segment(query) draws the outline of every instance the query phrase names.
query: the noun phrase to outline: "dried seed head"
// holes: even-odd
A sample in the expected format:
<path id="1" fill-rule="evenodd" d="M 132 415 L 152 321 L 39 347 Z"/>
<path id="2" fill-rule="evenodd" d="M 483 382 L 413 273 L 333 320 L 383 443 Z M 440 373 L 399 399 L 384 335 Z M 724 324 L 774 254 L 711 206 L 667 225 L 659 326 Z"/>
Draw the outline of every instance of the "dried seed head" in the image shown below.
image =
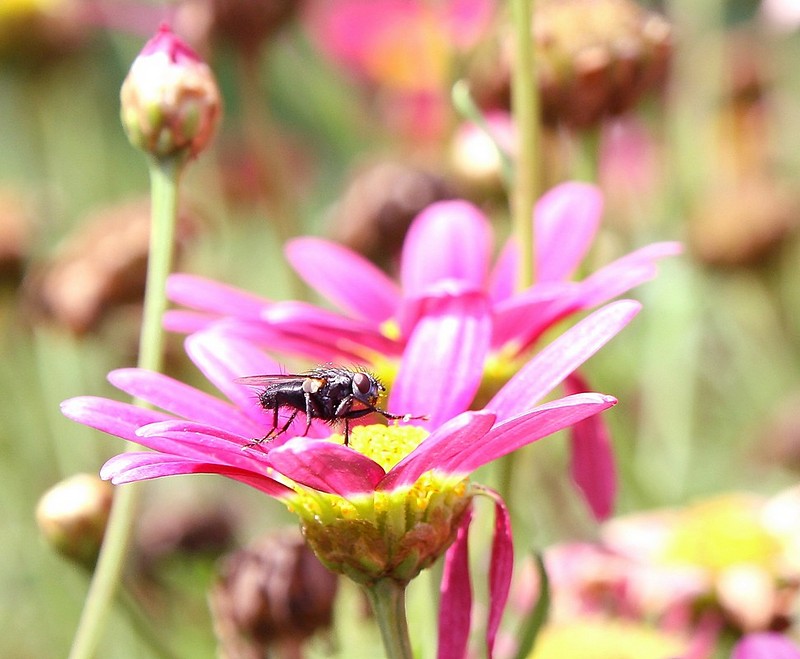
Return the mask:
<path id="1" fill-rule="evenodd" d="M 322 566 L 295 530 L 267 535 L 247 548 L 230 553 L 220 564 L 219 577 L 210 594 L 212 613 L 223 656 L 250 657 L 264 657 L 267 649 L 279 646 L 297 646 L 318 630 L 331 626 L 332 608 L 337 586 L 337 577 Z"/>
<path id="2" fill-rule="evenodd" d="M 595 125 L 606 116 L 620 114 L 631 108 L 645 93 L 662 85 L 666 78 L 673 45 L 672 25 L 661 15 L 641 7 L 632 0 L 541 0 L 535 7 L 533 33 L 542 118 L 546 125 L 564 125 L 574 128 L 585 128 Z M 480 60 L 471 75 L 474 95 L 481 105 L 508 108 L 510 104 L 510 72 L 514 65 L 509 34 L 497 55 L 495 67 L 487 65 L 487 56 Z"/>
<path id="3" fill-rule="evenodd" d="M 386 268 L 391 264 L 399 252 L 410 223 L 418 213 L 433 202 L 455 197 L 455 191 L 442 177 L 410 164 L 395 162 L 382 162 L 366 167 L 354 177 L 334 211 L 331 223 L 333 238 Z"/>
<path id="4" fill-rule="evenodd" d="M 138 303 L 143 299 L 145 285 L 150 226 L 149 202 L 144 200 L 131 202 L 103 210 L 89 217 L 63 245 L 51 261 L 33 269 L 25 279 L 25 304 L 35 321 L 53 320 L 77 334 L 95 331 L 110 312 L 127 303 Z M 179 251 L 196 231 L 196 222 L 183 212 L 178 221 L 176 246 Z"/>

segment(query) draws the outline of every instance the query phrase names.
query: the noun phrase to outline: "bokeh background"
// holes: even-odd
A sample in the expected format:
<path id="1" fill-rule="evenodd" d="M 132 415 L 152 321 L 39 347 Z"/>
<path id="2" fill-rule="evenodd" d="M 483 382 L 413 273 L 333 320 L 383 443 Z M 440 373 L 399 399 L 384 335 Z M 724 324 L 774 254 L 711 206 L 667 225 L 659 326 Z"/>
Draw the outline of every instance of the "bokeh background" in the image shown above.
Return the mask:
<path id="1" fill-rule="evenodd" d="M 502 98 L 506 3 L 478 3 L 490 8 L 480 30 L 455 44 L 439 20 L 389 36 L 376 16 L 334 16 L 349 2 L 197 1 L 174 4 L 65 0 L 0 0 L 0 634 L 0 657 L 65 657 L 89 582 L 85 571 L 57 556 L 40 537 L 33 511 L 46 489 L 71 474 L 96 470 L 122 443 L 62 418 L 58 402 L 75 395 L 117 395 L 104 378 L 109 369 L 134 364 L 147 230 L 147 171 L 143 158 L 130 147 L 120 126 L 118 96 L 122 80 L 143 43 L 165 18 L 211 62 L 223 90 L 225 113 L 218 139 L 184 175 L 177 269 L 228 282 L 274 299 L 311 297 L 287 267 L 281 245 L 290 235 L 319 234 L 345 241 L 390 267 L 409 215 L 433 198 L 469 197 L 492 215 L 500 235 L 508 231 L 507 201 L 496 171 L 477 171 L 494 156 L 490 146 L 471 151 L 456 139 L 463 119 L 448 101 L 451 85 L 465 79 L 484 108 Z M 679 505 L 719 492 L 742 491 L 771 494 L 795 482 L 800 464 L 800 143 L 800 18 L 753 0 L 676 0 L 649 4 L 671 23 L 668 70 L 617 114 L 589 121 L 568 116 L 587 102 L 579 93 L 553 109 L 542 144 L 543 187 L 574 177 L 595 179 L 607 194 L 603 227 L 586 266 L 587 272 L 640 245 L 669 238 L 684 241 L 685 255 L 662 264 L 659 277 L 633 293 L 646 307 L 634 323 L 587 364 L 586 371 L 596 389 L 617 396 L 621 403 L 609 413 L 621 481 L 618 513 Z M 216 650 L 205 596 L 220 552 L 293 522 L 280 506 L 234 482 L 200 477 L 147 484 L 131 569 L 138 597 L 167 632 L 178 656 L 211 657 Z M 565 477 L 565 443 L 550 441 L 526 448 L 519 458 L 535 487 L 519 492 L 518 510 L 529 511 L 516 535 L 531 548 L 594 535 L 595 525 Z M 313 653 L 369 657 L 377 638 L 371 628 L 353 623 L 364 613 L 358 595 L 344 586 L 333 636 L 318 642 Z M 113 617 L 103 657 L 156 657 L 121 607 Z M 169 373 L 202 385 L 181 351 L 181 336 L 169 343 Z M 411 598 L 425 598 L 435 580 L 414 585 Z M 183 526 L 196 530 L 190 538 L 174 536 Z M 434 624 L 411 619 L 421 634 Z M 252 11 L 272 24 L 244 18 Z"/>

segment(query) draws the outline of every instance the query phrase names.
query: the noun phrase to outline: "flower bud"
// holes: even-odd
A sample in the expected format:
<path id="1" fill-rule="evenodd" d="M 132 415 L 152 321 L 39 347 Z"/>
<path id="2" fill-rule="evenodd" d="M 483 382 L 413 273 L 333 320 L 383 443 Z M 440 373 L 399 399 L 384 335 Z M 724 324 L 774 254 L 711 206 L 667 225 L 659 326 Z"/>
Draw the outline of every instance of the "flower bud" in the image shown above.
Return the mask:
<path id="1" fill-rule="evenodd" d="M 36 511 L 37 523 L 43 535 L 48 542 L 58 553 L 84 566 L 92 566 L 97 557 L 103 538 L 113 498 L 113 486 L 94 475 L 86 474 L 77 474 L 58 483 L 48 490 L 40 499 Z"/>
<path id="2" fill-rule="evenodd" d="M 168 26 L 163 25 L 157 34 L 144 47 L 132 66 L 121 88 L 121 116 L 123 125 L 132 144 L 158 158 L 181 156 L 194 157 L 204 149 L 213 135 L 221 114 L 220 94 L 212 72 L 193 50 L 171 32 Z"/>

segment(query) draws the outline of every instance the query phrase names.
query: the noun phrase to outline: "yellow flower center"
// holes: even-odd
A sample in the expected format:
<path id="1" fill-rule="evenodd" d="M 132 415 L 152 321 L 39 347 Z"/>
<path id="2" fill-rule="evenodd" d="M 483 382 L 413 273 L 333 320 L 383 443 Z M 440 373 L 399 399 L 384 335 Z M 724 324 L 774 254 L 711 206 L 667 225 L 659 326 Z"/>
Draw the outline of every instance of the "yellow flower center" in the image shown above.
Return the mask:
<path id="1" fill-rule="evenodd" d="M 704 501 L 685 509 L 663 557 L 668 563 L 696 565 L 717 572 L 729 567 L 745 563 L 758 565 L 767 569 L 774 567 L 781 549 L 778 539 L 765 529 L 759 518 L 761 503 L 749 496 L 728 494 Z"/>
<path id="2" fill-rule="evenodd" d="M 323 563 L 333 570 L 345 574 L 362 583 L 369 583 L 386 577 L 401 581 L 408 581 L 442 554 L 453 540 L 462 516 L 471 498 L 467 480 L 440 474 L 434 470 L 424 473 L 414 484 L 391 491 L 373 491 L 355 494 L 346 498 L 295 485 L 296 494 L 288 502 L 289 509 L 300 517 L 302 529 L 310 545 Z M 427 435 L 427 431 L 416 426 L 382 425 L 356 426 L 349 435 L 352 448 L 368 456 L 388 471 L 414 449 Z M 341 436 L 335 435 L 330 440 L 342 442 Z"/>
<path id="3" fill-rule="evenodd" d="M 527 659 L 549 659 L 557 657 L 563 659 L 663 659 L 667 657 L 682 656 L 685 644 L 655 629 L 640 623 L 609 620 L 586 620 L 572 623 L 546 626 L 537 639 L 536 646 Z"/>

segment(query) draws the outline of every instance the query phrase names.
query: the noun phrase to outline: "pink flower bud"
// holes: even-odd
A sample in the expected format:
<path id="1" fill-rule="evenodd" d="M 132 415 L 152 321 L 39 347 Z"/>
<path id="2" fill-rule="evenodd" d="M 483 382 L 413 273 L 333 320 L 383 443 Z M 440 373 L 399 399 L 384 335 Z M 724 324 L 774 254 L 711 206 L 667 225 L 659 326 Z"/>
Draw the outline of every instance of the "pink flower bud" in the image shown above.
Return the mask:
<path id="1" fill-rule="evenodd" d="M 158 32 L 144 47 L 134 62 L 122 86 L 121 93 L 121 118 L 128 137 L 133 145 L 159 158 L 170 157 L 183 154 L 194 157 L 206 146 L 213 134 L 221 114 L 220 94 L 213 73 L 194 51 L 174 34 L 167 25 L 162 25 Z"/>

